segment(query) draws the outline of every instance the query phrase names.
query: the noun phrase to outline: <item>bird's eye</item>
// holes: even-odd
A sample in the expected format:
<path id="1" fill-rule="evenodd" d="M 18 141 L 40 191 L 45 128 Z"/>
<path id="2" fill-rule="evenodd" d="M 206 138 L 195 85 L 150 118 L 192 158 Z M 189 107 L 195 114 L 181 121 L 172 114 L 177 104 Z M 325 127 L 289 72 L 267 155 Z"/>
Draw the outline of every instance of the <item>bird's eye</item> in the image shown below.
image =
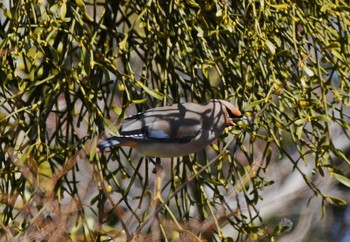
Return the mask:
<path id="1" fill-rule="evenodd" d="M 230 118 L 234 119 L 238 119 L 242 117 L 243 116 L 239 111 L 239 115 L 236 111 L 235 113 L 235 110 L 231 111 L 233 110 L 228 110 L 228 112 L 227 112 Z"/>

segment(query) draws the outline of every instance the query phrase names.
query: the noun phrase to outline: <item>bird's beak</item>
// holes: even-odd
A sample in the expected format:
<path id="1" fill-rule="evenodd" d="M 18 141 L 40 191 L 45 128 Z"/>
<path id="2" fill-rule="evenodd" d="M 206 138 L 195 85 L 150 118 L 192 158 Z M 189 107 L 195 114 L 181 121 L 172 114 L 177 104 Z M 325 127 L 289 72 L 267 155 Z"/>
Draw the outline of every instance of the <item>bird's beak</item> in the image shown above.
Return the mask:
<path id="1" fill-rule="evenodd" d="M 227 121 L 227 126 L 236 126 L 238 121 L 248 120 L 248 118 L 244 115 L 240 116 L 242 117 L 233 118 L 229 118 Z"/>
<path id="2" fill-rule="evenodd" d="M 226 125 L 229 126 L 235 126 L 236 125 L 232 118 L 228 118 L 230 119 L 227 119 L 227 121 Z"/>

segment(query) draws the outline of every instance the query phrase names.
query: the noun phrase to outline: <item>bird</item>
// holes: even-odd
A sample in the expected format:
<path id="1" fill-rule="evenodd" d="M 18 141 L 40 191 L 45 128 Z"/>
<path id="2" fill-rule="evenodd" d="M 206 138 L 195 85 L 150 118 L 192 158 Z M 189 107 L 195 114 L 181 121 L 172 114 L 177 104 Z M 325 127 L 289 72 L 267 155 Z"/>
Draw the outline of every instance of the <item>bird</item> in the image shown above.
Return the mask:
<path id="1" fill-rule="evenodd" d="M 210 144 L 223 133 L 226 126 L 235 126 L 238 121 L 247 119 L 241 112 L 241 111 L 228 101 L 217 99 L 213 99 L 204 104 L 188 102 L 184 103 L 177 103 L 170 106 L 157 107 L 125 118 L 121 125 L 120 134 L 106 139 L 99 142 L 97 146 L 98 151 L 117 146 L 127 146 L 132 148 L 142 155 L 147 157 L 168 158 L 185 156 L 203 149 Z"/>

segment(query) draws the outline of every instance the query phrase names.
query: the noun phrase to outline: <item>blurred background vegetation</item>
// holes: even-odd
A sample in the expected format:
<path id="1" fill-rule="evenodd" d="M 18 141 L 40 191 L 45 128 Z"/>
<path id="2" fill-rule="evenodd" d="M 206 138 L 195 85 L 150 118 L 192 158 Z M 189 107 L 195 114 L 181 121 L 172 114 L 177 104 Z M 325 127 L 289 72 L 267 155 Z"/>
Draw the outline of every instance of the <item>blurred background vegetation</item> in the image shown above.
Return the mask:
<path id="1" fill-rule="evenodd" d="M 347 1 L 264 1 L 187 0 L 155 1 L 47 1 L 5 0 L 0 3 L 0 177 L 0 234 L 2 239 L 24 241 L 56 240 L 89 241 L 130 240 L 239 241 L 346 241 L 350 236 L 349 209 L 345 205 L 349 198 L 349 138 L 350 8 Z M 127 115 L 153 107 L 188 101 L 203 103 L 213 98 L 228 99 L 249 116 L 249 123 L 229 130 L 206 151 L 181 158 L 162 160 L 163 171 L 152 172 L 155 166 L 131 150 L 119 149 L 104 153 L 95 153 L 97 139 L 117 130 L 110 125 L 117 125 Z"/>

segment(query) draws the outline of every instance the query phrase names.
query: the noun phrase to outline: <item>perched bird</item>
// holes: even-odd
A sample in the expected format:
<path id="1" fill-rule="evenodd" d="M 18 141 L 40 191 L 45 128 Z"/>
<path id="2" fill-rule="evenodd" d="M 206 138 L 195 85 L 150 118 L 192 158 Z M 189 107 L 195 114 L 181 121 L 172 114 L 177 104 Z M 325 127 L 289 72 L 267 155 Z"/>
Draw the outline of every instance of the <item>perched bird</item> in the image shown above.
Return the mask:
<path id="1" fill-rule="evenodd" d="M 150 109 L 144 112 L 126 118 L 124 121 L 120 130 L 120 136 L 114 136 L 102 141 L 98 145 L 98 149 L 101 150 L 114 146 L 126 146 L 134 148 L 138 152 L 149 157 L 177 157 L 187 155 L 201 150 L 214 141 L 217 137 L 221 135 L 225 127 L 233 125 L 238 121 L 246 118 L 236 107 L 227 101 L 214 99 L 206 104 L 186 103 L 178 104 Z"/>

